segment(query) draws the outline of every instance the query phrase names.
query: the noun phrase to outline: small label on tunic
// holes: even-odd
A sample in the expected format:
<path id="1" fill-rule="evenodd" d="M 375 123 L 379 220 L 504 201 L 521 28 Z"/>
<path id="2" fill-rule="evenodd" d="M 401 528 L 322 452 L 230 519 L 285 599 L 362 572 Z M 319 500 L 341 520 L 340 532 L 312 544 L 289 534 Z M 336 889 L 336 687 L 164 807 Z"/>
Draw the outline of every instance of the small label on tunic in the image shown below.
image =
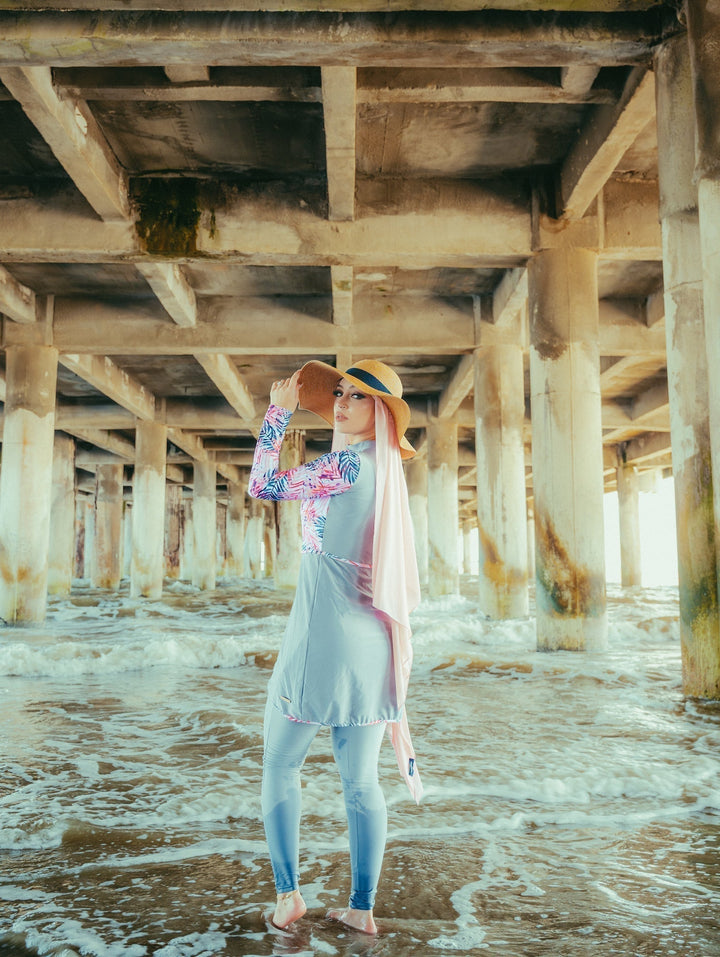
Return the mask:
<path id="1" fill-rule="evenodd" d="M 412 758 L 409 759 L 408 768 L 408 774 L 410 777 L 414 776 L 414 772 L 415 760 Z"/>

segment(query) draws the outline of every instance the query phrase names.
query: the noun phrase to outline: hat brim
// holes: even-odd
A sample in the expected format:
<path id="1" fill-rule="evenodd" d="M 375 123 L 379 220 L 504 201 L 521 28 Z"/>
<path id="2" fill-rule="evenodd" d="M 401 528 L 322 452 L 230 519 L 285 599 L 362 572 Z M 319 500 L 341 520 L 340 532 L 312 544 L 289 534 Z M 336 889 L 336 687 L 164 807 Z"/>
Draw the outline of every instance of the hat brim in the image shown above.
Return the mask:
<path id="1" fill-rule="evenodd" d="M 403 399 L 370 387 L 354 376 L 318 360 L 311 360 L 302 367 L 300 375 L 299 402 L 302 408 L 320 415 L 325 421 L 334 426 L 334 402 L 333 389 L 342 377 L 356 385 L 365 394 L 379 397 L 386 405 L 390 411 L 394 421 L 402 459 L 410 459 L 417 453 L 405 436 L 410 419 L 410 408 Z"/>

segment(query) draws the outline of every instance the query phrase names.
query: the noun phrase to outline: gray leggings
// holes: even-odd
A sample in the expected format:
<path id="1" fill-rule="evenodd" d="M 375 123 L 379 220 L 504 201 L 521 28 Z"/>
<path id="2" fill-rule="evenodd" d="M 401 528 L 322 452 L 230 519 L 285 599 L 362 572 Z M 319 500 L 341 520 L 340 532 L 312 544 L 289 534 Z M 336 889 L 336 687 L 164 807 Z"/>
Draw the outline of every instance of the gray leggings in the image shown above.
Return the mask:
<path id="1" fill-rule="evenodd" d="M 387 827 L 387 814 L 384 796 L 378 781 L 377 763 L 385 727 L 385 722 L 367 726 L 337 727 L 331 728 L 333 752 L 341 777 L 349 830 L 352 884 L 350 907 L 361 910 L 372 910 L 383 858 Z M 265 741 L 263 763 L 262 811 L 277 893 L 292 891 L 299 888 L 299 834 L 301 803 L 300 771 L 319 726 L 291 721 L 269 703 L 265 716 Z"/>

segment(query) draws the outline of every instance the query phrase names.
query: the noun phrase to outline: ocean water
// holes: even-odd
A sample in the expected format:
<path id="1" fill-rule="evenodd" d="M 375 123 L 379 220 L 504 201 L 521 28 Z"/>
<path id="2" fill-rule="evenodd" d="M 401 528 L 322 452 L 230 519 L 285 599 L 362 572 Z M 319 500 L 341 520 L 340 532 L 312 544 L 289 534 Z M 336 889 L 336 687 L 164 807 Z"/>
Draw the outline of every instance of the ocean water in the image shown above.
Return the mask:
<path id="1" fill-rule="evenodd" d="M 264 917 L 274 897 L 260 814 L 261 728 L 265 688 L 291 600 L 264 582 L 232 581 L 204 595 L 181 583 L 170 584 L 161 603 L 142 602 L 78 586 L 69 600 L 53 601 L 44 626 L 2 630 L 0 643 L 0 957 L 31 954 L 184 957 L 219 955 L 471 955 L 667 955 L 711 957 L 720 953 L 720 705 L 684 700 L 681 688 L 677 589 L 611 590 L 609 650 L 591 654 L 535 652 L 533 619 L 488 622 L 475 602 L 475 580 L 463 578 L 462 596 L 424 601 L 413 617 L 415 656 L 409 714 L 425 788 L 424 802 L 416 808 L 397 772 L 389 742 L 382 747 L 381 772 L 389 810 L 388 846 L 376 910 L 380 933 L 374 940 L 324 920 L 327 907 L 346 904 L 349 882 L 344 809 L 326 731 L 319 734 L 305 766 L 301 855 L 308 915 L 288 933 L 271 932 Z"/>

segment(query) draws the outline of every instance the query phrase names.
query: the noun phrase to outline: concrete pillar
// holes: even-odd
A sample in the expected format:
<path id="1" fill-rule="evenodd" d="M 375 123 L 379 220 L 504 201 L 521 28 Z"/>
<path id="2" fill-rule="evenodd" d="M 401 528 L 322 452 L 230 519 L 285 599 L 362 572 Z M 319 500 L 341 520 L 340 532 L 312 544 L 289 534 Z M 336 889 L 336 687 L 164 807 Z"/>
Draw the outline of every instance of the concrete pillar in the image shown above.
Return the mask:
<path id="1" fill-rule="evenodd" d="M 463 574 L 468 575 L 472 575 L 472 565 L 473 539 L 477 534 L 477 527 L 475 521 L 469 519 L 465 519 L 462 524 L 463 546 Z"/>
<path id="2" fill-rule="evenodd" d="M 120 464 L 105 464 L 97 466 L 96 475 L 95 518 L 95 561 L 93 566 L 92 583 L 94 587 L 118 590 L 122 575 L 122 558 L 123 536 L 122 522 L 123 512 L 123 486 L 124 466 Z"/>
<path id="3" fill-rule="evenodd" d="M 479 570 L 479 600 L 481 610 L 493 619 L 524 617 L 528 615 L 528 592 L 525 472 L 523 430 L 525 413 L 523 355 L 522 342 L 518 333 L 513 344 L 496 344 L 478 349 L 476 353 L 474 378 L 475 436 L 477 471 L 477 510 L 480 551 Z"/>
<path id="4" fill-rule="evenodd" d="M 58 353 L 52 346 L 7 346 L 6 351 L 6 394 L 0 482 L 0 618 L 9 623 L 42 621 L 45 616 L 47 600 L 48 554 L 52 483 L 55 401 Z"/>
<path id="5" fill-rule="evenodd" d="M 459 593 L 458 548 L 458 425 L 453 421 L 429 417 L 427 428 L 428 466 L 428 529 L 429 551 L 429 593 L 432 597 Z"/>
<path id="6" fill-rule="evenodd" d="M 85 530 L 84 543 L 84 580 L 91 581 L 95 562 L 95 506 L 94 495 L 86 495 L 83 500 L 84 514 L 84 526 Z"/>
<path id="7" fill-rule="evenodd" d="M 709 378 L 709 417 L 714 496 L 715 534 L 716 549 L 720 560 L 720 376 L 718 372 L 720 368 L 720 175 L 714 178 L 704 177 L 700 180 L 698 188 L 699 215 L 703 268 L 703 292 L 706 347 L 708 368 L 715 371 Z M 720 602 L 720 575 L 718 581 L 718 599 Z"/>
<path id="8" fill-rule="evenodd" d="M 720 73 L 718 69 L 718 51 L 720 47 L 720 11 L 716 0 L 687 0 L 686 7 L 689 36 L 689 48 L 694 90 L 695 123 L 697 149 L 694 181 L 698 182 L 698 201 L 703 269 L 703 292 L 706 350 L 710 374 L 708 383 L 710 436 L 714 499 L 714 535 L 717 565 L 720 569 L 720 377 L 718 373 L 720 366 Z M 698 683 L 704 696 L 718 697 L 717 653 L 714 649 L 711 656 L 712 665 L 707 677 Z M 720 605 L 720 571 L 717 576 L 716 594 Z"/>
<path id="9" fill-rule="evenodd" d="M 528 575 L 529 581 L 533 581 L 535 577 L 535 533 L 534 514 L 532 509 L 528 509 L 526 526 L 527 530 L 527 553 Z"/>
<path id="10" fill-rule="evenodd" d="M 599 318 L 596 252 L 572 245 L 572 230 L 567 230 L 567 244 L 537 252 L 529 264 L 530 338 L 530 368 L 533 446 L 532 450 L 536 547 L 536 596 L 537 640 L 539 650 L 584 650 L 604 647 L 607 637 L 603 509 L 603 469 L 599 348 Z"/>
<path id="11" fill-rule="evenodd" d="M 277 521 L 276 516 L 279 503 L 273 502 L 266 505 L 264 509 L 263 522 L 263 577 L 268 578 L 274 578 L 277 558 Z"/>
<path id="12" fill-rule="evenodd" d="M 183 493 L 182 512 L 183 510 L 183 539 L 182 543 L 180 577 L 184 581 L 192 581 L 193 576 L 194 558 L 194 532 L 193 509 L 193 501 L 192 497 Z"/>
<path id="13" fill-rule="evenodd" d="M 221 578 L 226 576 L 227 548 L 227 537 L 226 533 L 227 523 L 227 503 L 216 501 L 216 576 Z"/>
<path id="14" fill-rule="evenodd" d="M 136 420 L 136 458 L 133 485 L 133 524 L 132 528 L 133 552 L 131 571 L 131 597 L 161 598 L 162 593 L 164 562 L 163 556 L 166 472 L 167 429 L 164 424 Z"/>
<path id="15" fill-rule="evenodd" d="M 85 496 L 77 492 L 75 500 L 75 506 L 74 539 L 75 543 L 73 567 L 73 577 L 79 579 L 85 578 L 85 554 L 86 534 L 85 511 Z"/>
<path id="16" fill-rule="evenodd" d="M 193 498 L 193 519 L 194 553 L 192 576 L 192 584 L 202 590 L 213 590 L 216 585 L 216 469 L 214 461 L 195 461 L 193 465 L 194 471 Z"/>
<path id="17" fill-rule="evenodd" d="M 408 461 L 405 467 L 405 472 L 408 491 L 409 505 L 414 533 L 415 547 L 420 583 L 423 587 L 427 586 L 428 580 L 429 551 L 428 546 L 428 474 L 427 459 L 423 457 L 417 457 Z"/>
<path id="18" fill-rule="evenodd" d="M 48 594 L 66 596 L 70 594 L 72 584 L 75 553 L 75 485 L 75 440 L 62 432 L 56 432 L 54 438 L 51 511 L 48 562 Z"/>
<path id="19" fill-rule="evenodd" d="M 123 578 L 131 578 L 132 556 L 132 502 L 124 502 L 123 507 Z"/>
<path id="20" fill-rule="evenodd" d="M 277 503 L 276 517 L 277 523 L 277 549 L 274 570 L 275 584 L 279 587 L 296 587 L 300 566 L 301 522 L 299 501 L 283 501 Z M 305 451 L 303 433 L 296 430 L 286 433 L 281 447 L 280 468 L 286 470 L 299 466 L 304 460 Z"/>
<path id="21" fill-rule="evenodd" d="M 184 513 L 183 508 L 183 485 L 168 483 L 166 489 L 165 540 L 165 576 L 170 579 L 177 580 L 180 576 L 181 555 L 183 540 Z"/>
<path id="22" fill-rule="evenodd" d="M 702 250 L 695 183 L 695 130 L 693 97 L 688 47 L 683 36 L 667 41 L 656 55 L 655 68 L 656 79 L 659 175 L 670 418 L 676 510 L 683 689 L 688 696 L 720 697 L 720 617 L 718 613 L 718 565 L 713 483 L 710 413 L 710 382 L 718 377 L 716 367 L 709 377 L 703 299 Z"/>
<path id="23" fill-rule="evenodd" d="M 624 587 L 638 587 L 642 585 L 641 541 L 640 534 L 639 501 L 639 477 L 636 467 L 619 461 L 617 469 L 617 484 L 619 515 L 619 529 L 621 564 L 621 582 Z"/>
<path id="24" fill-rule="evenodd" d="M 245 506 L 246 482 L 228 484 L 227 526 L 226 530 L 227 548 L 227 574 L 231 577 L 241 577 L 244 573 Z"/>
<path id="25" fill-rule="evenodd" d="M 685 99 L 685 105 L 696 119 L 692 142 L 696 149 L 694 172 L 698 181 L 704 178 L 717 178 L 720 174 L 720 72 L 718 68 L 718 51 L 720 47 L 720 11 L 717 0 L 685 0 L 684 6 L 687 19 L 689 45 L 687 49 L 691 64 L 692 100 Z"/>
<path id="26" fill-rule="evenodd" d="M 263 577 L 262 564 L 262 547 L 264 532 L 264 503 L 260 500 L 250 498 L 249 511 L 245 541 L 245 566 L 247 575 L 254 580 Z"/>

